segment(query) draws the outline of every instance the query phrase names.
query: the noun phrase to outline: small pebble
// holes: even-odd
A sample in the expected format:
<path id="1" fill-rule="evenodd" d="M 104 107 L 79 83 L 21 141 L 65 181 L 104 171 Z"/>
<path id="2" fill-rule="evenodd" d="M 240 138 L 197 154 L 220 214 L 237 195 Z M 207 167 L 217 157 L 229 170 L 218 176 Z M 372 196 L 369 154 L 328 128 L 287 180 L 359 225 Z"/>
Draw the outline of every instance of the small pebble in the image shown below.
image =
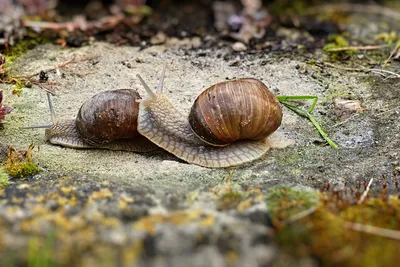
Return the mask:
<path id="1" fill-rule="evenodd" d="M 240 42 L 236 42 L 232 45 L 232 49 L 237 52 L 245 51 L 247 50 L 247 46 L 244 44 Z"/>
<path id="2" fill-rule="evenodd" d="M 158 32 L 157 34 L 151 37 L 150 42 L 153 45 L 157 45 L 162 44 L 166 42 L 167 38 L 166 34 L 162 32 Z"/>

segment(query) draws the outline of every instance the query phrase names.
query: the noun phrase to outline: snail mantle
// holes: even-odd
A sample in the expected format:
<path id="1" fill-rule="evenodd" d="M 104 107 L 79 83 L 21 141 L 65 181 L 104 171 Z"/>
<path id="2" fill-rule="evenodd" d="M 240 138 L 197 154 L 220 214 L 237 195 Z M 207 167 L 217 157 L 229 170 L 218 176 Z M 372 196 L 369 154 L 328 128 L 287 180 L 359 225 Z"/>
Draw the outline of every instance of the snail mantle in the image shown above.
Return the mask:
<path id="1" fill-rule="evenodd" d="M 47 128 L 45 132 L 46 138 L 50 143 L 70 148 L 87 149 L 91 148 L 140 152 L 149 152 L 160 147 L 181 159 L 189 163 L 211 168 L 220 168 L 236 166 L 254 161 L 265 155 L 270 148 L 283 148 L 294 145 L 294 141 L 288 139 L 276 132 L 282 121 L 282 111 L 280 103 L 275 96 L 261 81 L 251 78 L 236 79 L 215 84 L 202 92 L 196 99 L 188 116 L 184 116 L 176 109 L 163 92 L 164 79 L 166 66 L 165 64 L 155 93 L 138 74 L 137 76 L 148 93 L 143 99 L 135 89 L 122 89 L 100 92 L 84 103 L 81 107 L 75 120 L 56 121 L 50 96 L 49 101 L 52 123 L 46 125 L 25 127 L 26 128 Z"/>

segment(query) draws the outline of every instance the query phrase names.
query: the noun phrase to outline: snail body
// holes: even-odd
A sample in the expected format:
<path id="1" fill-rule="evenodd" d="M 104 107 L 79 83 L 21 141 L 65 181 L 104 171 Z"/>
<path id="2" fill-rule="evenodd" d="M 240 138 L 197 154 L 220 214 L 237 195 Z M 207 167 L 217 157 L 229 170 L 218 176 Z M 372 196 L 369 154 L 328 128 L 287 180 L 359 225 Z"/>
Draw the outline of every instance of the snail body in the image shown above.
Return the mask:
<path id="1" fill-rule="evenodd" d="M 270 145 L 266 138 L 279 127 L 282 119 L 282 113 L 280 105 L 276 98 L 261 81 L 254 79 L 239 79 L 216 84 L 205 90 L 196 100 L 188 117 L 184 116 L 172 105 L 163 91 L 163 83 L 165 71 L 165 66 L 156 92 L 152 91 L 138 74 L 138 77 L 148 93 L 147 97 L 142 99 L 135 90 L 124 89 L 102 92 L 83 104 L 75 121 L 55 122 L 46 132 L 46 137 L 51 143 L 74 148 L 101 148 L 115 150 L 123 150 L 141 152 L 151 151 L 156 147 L 160 147 L 186 162 L 208 167 L 227 167 L 239 165 L 255 160 L 261 157 L 270 149 Z M 134 101 L 130 101 L 130 97 L 134 97 Z M 121 107 L 116 103 L 121 101 Z"/>
<path id="2" fill-rule="evenodd" d="M 186 162 L 212 168 L 237 166 L 260 158 L 269 150 L 270 146 L 266 140 L 261 141 L 249 140 L 241 140 L 233 143 L 227 146 L 219 147 L 213 146 L 204 142 L 194 134 L 187 119 L 178 112 L 170 103 L 165 95 L 159 94 L 153 99 L 144 100 L 139 107 L 138 126 L 138 132 L 160 147 Z"/>

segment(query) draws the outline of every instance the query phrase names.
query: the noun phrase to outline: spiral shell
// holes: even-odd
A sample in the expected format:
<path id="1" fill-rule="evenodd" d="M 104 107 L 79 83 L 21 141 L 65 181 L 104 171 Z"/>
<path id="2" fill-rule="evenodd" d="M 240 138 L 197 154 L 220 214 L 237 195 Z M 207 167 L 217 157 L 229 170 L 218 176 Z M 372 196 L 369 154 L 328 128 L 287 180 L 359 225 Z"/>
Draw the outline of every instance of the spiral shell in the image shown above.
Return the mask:
<path id="1" fill-rule="evenodd" d="M 99 145 L 108 143 L 115 140 L 134 137 L 138 135 L 137 126 L 138 108 L 139 104 L 136 100 L 141 99 L 137 91 L 132 89 L 117 89 L 119 90 L 105 91 L 97 94 L 83 104 L 80 109 L 76 119 L 76 127 L 82 139 L 92 145 Z"/>
<path id="2" fill-rule="evenodd" d="M 282 119 L 282 112 L 280 104 L 276 97 L 268 89 L 261 81 L 255 79 L 247 78 L 223 82 L 214 85 L 207 89 L 198 96 L 189 114 L 189 123 L 194 133 L 200 138 L 207 143 L 218 146 L 224 146 L 236 141 L 246 139 L 257 140 L 261 140 L 265 138 L 273 132 L 280 126 Z"/>

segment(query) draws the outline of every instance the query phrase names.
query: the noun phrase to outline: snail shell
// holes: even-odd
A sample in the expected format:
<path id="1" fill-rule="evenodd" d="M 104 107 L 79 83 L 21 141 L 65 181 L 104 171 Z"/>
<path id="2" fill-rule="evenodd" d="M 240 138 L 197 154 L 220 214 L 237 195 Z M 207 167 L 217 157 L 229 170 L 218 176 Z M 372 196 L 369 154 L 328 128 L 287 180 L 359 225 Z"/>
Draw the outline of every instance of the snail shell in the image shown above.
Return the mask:
<path id="1" fill-rule="evenodd" d="M 127 139 L 135 137 L 139 134 L 137 130 L 137 120 L 139 103 L 136 101 L 141 98 L 138 92 L 132 89 L 117 89 L 119 90 L 105 91 L 95 95 L 84 103 L 79 110 L 76 120 L 76 124 L 77 130 L 83 140 L 92 145 L 100 145 L 121 139 Z"/>
<path id="2" fill-rule="evenodd" d="M 218 83 L 203 91 L 196 99 L 191 109 L 189 116 L 190 125 L 196 135 L 204 141 L 212 145 L 221 146 L 227 145 L 238 140 L 260 140 L 264 139 L 277 129 L 280 125 L 282 120 L 282 112 L 280 104 L 276 97 L 272 94 L 264 84 L 260 80 L 246 78 Z"/>

